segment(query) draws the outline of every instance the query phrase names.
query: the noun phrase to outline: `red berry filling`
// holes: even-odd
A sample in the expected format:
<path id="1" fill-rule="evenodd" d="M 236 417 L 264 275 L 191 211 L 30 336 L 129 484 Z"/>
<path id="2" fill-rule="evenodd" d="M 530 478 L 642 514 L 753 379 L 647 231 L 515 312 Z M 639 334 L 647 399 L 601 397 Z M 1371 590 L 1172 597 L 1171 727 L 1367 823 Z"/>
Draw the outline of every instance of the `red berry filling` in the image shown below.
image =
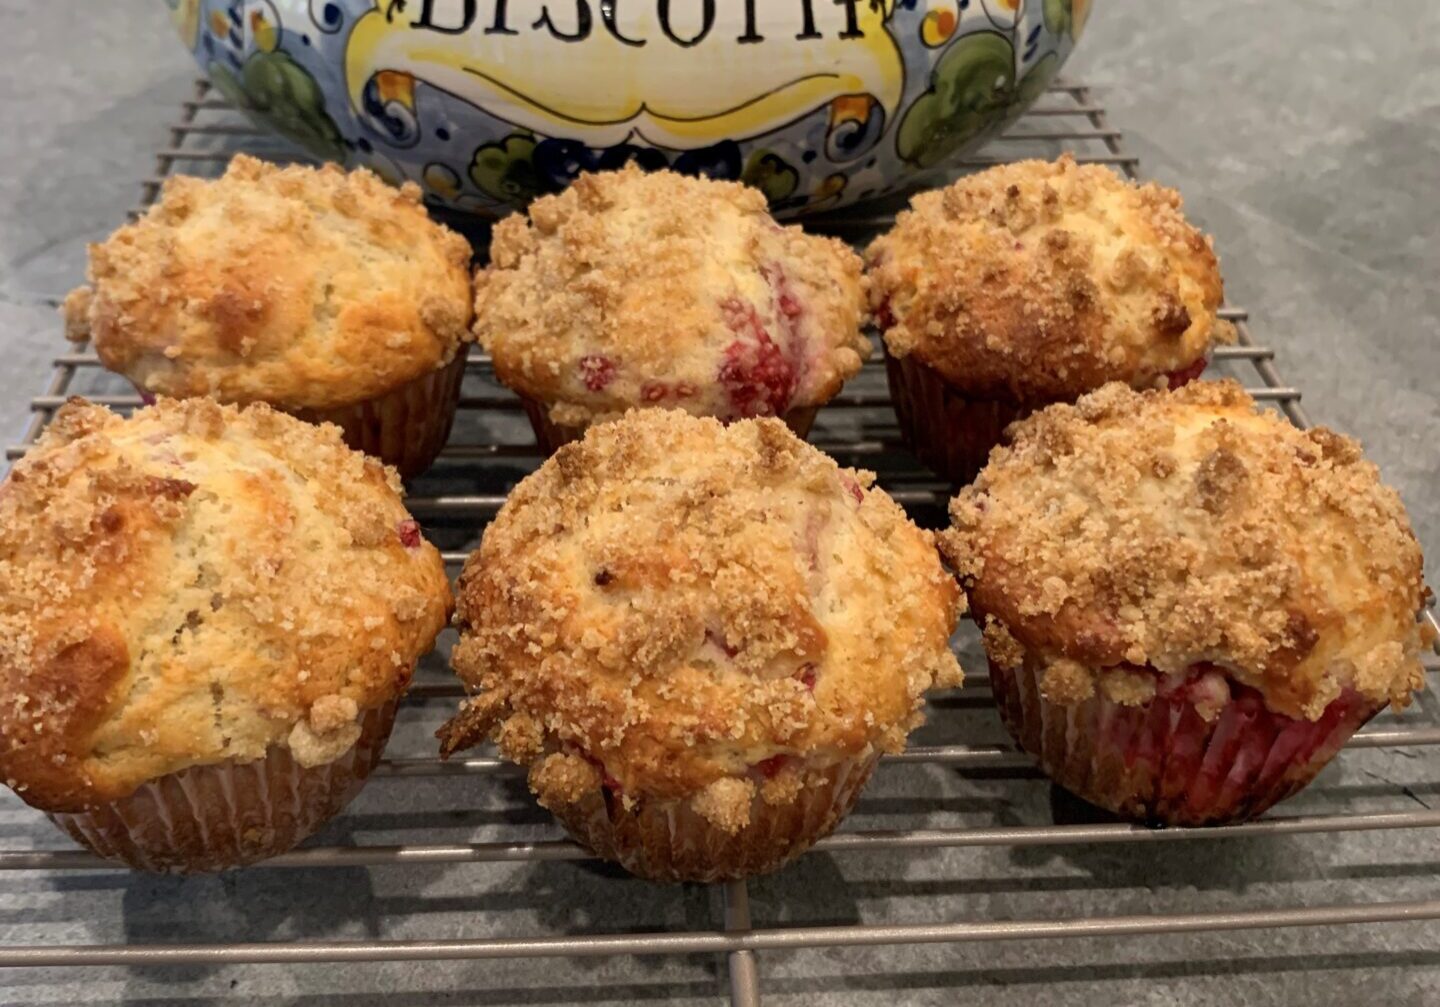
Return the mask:
<path id="1" fill-rule="evenodd" d="M 1078 793 L 1109 807 L 1108 801 L 1123 802 L 1134 814 L 1155 812 L 1161 820 L 1184 824 L 1212 823 L 1253 816 L 1289 794 L 1314 775 L 1377 710 L 1374 704 L 1349 688 L 1327 706 L 1315 722 L 1271 711 L 1260 692 L 1234 679 L 1216 665 L 1201 662 L 1182 674 L 1167 676 L 1148 666 L 1125 665 L 1127 671 L 1156 676 L 1156 696 L 1138 705 L 1123 705 L 1099 693 L 1076 714 L 1083 729 L 1053 753 L 1047 740 L 1044 758 L 1064 767 L 1083 766 L 1119 787 L 1101 786 L 1093 796 L 1085 792 L 1089 784 L 1073 781 Z M 1006 720 L 1027 721 L 1015 673 L 991 664 L 991 674 Z M 1126 771 L 1123 780 L 1113 768 L 1117 754 Z"/>
<path id="2" fill-rule="evenodd" d="M 773 779 L 783 768 L 789 757 L 783 753 L 763 760 L 753 765 L 753 769 L 764 779 Z"/>
<path id="3" fill-rule="evenodd" d="M 802 316 L 804 312 L 803 307 L 795 296 L 782 266 L 777 262 L 761 267 L 762 274 L 771 287 L 778 313 L 787 329 L 793 335 L 793 322 Z"/>
<path id="4" fill-rule="evenodd" d="M 714 630 L 706 630 L 706 640 L 719 649 L 729 658 L 733 658 L 739 654 L 739 648 L 731 647 L 727 642 L 723 634 Z"/>
<path id="5" fill-rule="evenodd" d="M 875 309 L 874 314 L 875 321 L 878 327 L 882 330 L 886 330 L 892 327 L 896 324 L 896 320 L 891 309 L 888 297 Z"/>
<path id="6" fill-rule="evenodd" d="M 1163 778 L 1172 791 L 1185 793 L 1187 805 L 1198 812 L 1213 805 L 1233 803 L 1244 792 L 1259 792 L 1276 784 L 1287 768 L 1308 762 L 1344 722 L 1356 716 L 1362 701 L 1358 694 L 1349 689 L 1327 707 L 1318 721 L 1297 719 L 1269 710 L 1260 692 L 1229 677 L 1221 667 L 1200 662 L 1183 675 L 1163 676 L 1151 667 L 1126 666 L 1135 671 L 1148 671 L 1160 678 L 1155 699 L 1143 707 L 1121 708 L 1104 723 L 1108 743 L 1121 749 L 1127 769 L 1138 763 L 1163 767 Z M 1207 724 L 1200 710 L 1219 710 Z"/>
<path id="7" fill-rule="evenodd" d="M 813 693 L 815 688 L 817 679 L 816 670 L 813 664 L 806 664 L 801 668 L 796 677 L 805 686 L 807 690 Z"/>
<path id="8" fill-rule="evenodd" d="M 577 754 L 598 771 L 601 777 L 601 783 L 607 799 L 613 794 L 619 794 L 623 789 L 621 783 L 608 771 L 603 762 L 577 749 L 566 746 L 568 751 L 573 754 Z"/>
<path id="9" fill-rule="evenodd" d="M 784 332 L 784 346 L 779 345 L 764 325 L 754 305 L 735 297 L 726 298 L 720 305 L 727 326 L 739 337 L 726 348 L 718 378 L 729 397 L 736 414 L 742 417 L 781 415 L 789 408 L 799 384 L 802 340 L 799 323 L 805 312 L 803 304 L 794 292 L 782 267 L 776 262 L 761 267 L 761 272 L 770 287 L 776 316 Z"/>
<path id="10" fill-rule="evenodd" d="M 799 323 L 806 311 L 800 298 L 796 295 L 782 266 L 778 263 L 773 263 L 766 267 L 762 267 L 762 274 L 771 288 L 775 311 L 785 335 L 789 361 L 796 372 L 794 381 L 797 386 L 802 381 L 808 365 L 805 352 L 806 343 Z"/>
<path id="11" fill-rule="evenodd" d="M 614 380 L 616 369 L 615 361 L 602 355 L 588 355 L 580 359 L 578 366 L 582 380 L 588 390 L 592 392 L 601 392 Z"/>
<path id="12" fill-rule="evenodd" d="M 764 332 L 763 326 L 753 305 L 735 296 L 730 296 L 720 302 L 720 309 L 727 327 L 736 334 L 751 334 Z"/>
<path id="13" fill-rule="evenodd" d="M 750 339 L 738 339 L 726 348 L 718 378 L 729 397 L 735 411 L 740 417 L 777 416 L 787 411 L 796 389 L 797 381 L 794 367 L 760 324 L 757 317 Z"/>
<path id="14" fill-rule="evenodd" d="M 398 523 L 396 529 L 398 538 L 403 546 L 408 549 L 418 549 L 422 542 L 421 528 L 415 520 L 405 520 Z"/>
<path id="15" fill-rule="evenodd" d="M 864 498 L 863 490 L 859 483 L 848 475 L 842 474 L 840 477 L 842 483 L 846 490 L 856 502 L 858 504 L 863 504 Z"/>
<path id="16" fill-rule="evenodd" d="M 1180 388 L 1194 380 L 1198 379 L 1208 366 L 1208 361 L 1205 357 L 1201 357 L 1188 367 L 1170 372 L 1166 376 L 1169 389 L 1174 390 Z"/>
<path id="17" fill-rule="evenodd" d="M 651 404 L 662 402 L 671 397 L 677 400 L 682 400 L 694 397 L 698 391 L 697 385 L 687 382 L 677 382 L 673 385 L 657 381 L 651 381 L 643 384 L 641 388 L 641 397 L 643 401 Z"/>

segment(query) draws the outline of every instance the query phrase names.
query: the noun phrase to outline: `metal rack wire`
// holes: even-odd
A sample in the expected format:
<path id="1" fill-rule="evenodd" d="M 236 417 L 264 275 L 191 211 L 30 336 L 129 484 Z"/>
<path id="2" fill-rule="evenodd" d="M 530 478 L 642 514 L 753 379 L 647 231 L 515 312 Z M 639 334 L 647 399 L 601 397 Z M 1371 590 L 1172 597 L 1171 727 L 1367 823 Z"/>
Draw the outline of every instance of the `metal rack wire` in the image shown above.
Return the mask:
<path id="1" fill-rule="evenodd" d="M 162 965 L 360 962 L 714 953 L 725 956 L 731 1003 L 754 1006 L 762 998 L 758 953 L 813 948 L 1090 937 L 1440 920 L 1440 883 L 1418 900 L 1246 907 L 1225 911 L 887 924 L 776 926 L 753 924 L 747 883 L 724 885 L 721 913 L 710 928 L 637 933 L 603 932 L 512 938 L 409 940 L 308 940 L 296 942 L 0 946 L 0 966 Z M 513 484 L 540 461 L 515 399 L 494 383 L 489 359 L 477 354 L 470 361 L 458 430 L 434 472 L 415 483 L 409 501 L 454 570 Z M 1440 829 L 1440 810 L 1375 810 L 1358 806 L 1329 814 L 1275 814 L 1255 822 L 1222 828 L 1153 830 L 1109 821 L 980 827 L 916 827 L 843 831 L 819 843 L 815 851 L 836 854 L 989 847 L 1117 845 L 1137 849 L 1245 838 Z M 907 457 L 893 425 L 882 369 L 872 364 L 823 414 L 812 441 L 843 461 L 879 470 L 882 484 L 921 519 L 935 518 L 946 491 Z M 1108 164 L 1137 179 L 1140 167 L 1084 84 L 1056 84 L 1038 105 L 981 156 L 961 163 L 961 171 L 1023 156 L 1048 156 L 1070 149 L 1080 161 Z M 408 865 L 530 863 L 585 860 L 590 854 L 569 841 L 528 836 L 488 842 L 312 845 L 267 862 L 267 867 L 285 869 L 381 868 Z M 200 81 L 157 155 L 156 173 L 142 182 L 141 213 L 172 173 L 214 174 L 239 148 L 282 159 L 298 159 L 243 120 Z M 6 449 L 9 460 L 23 455 L 67 396 L 79 392 L 122 411 L 140 405 L 138 397 L 102 371 L 93 352 L 78 349 L 57 354 L 49 384 L 31 401 L 32 418 L 21 442 Z M 1246 311 L 1231 307 L 1223 312 L 1238 326 L 1239 344 L 1217 351 L 1220 369 L 1243 379 L 1257 399 L 1271 403 L 1301 428 L 1311 425 L 1298 390 L 1282 381 L 1271 349 L 1253 339 Z M 1025 777 L 1032 762 L 1009 745 L 950 742 L 915 746 L 888 763 Z M 371 786 L 395 779 L 505 778 L 513 770 L 496 758 L 477 757 L 443 763 L 420 744 L 403 754 L 393 742 Z M 1410 717 L 1383 717 L 1352 741 L 1350 751 L 1440 747 L 1440 718 L 1428 693 Z M 0 849 L 0 872 L 70 872 L 120 869 L 78 849 Z M 806 225 L 860 243 L 893 220 L 894 201 L 888 209 L 853 211 L 815 219 Z M 413 709 L 453 702 L 461 690 L 437 663 L 419 677 L 408 701 Z M 974 684 L 938 700 L 936 705 L 986 709 L 989 688 Z"/>

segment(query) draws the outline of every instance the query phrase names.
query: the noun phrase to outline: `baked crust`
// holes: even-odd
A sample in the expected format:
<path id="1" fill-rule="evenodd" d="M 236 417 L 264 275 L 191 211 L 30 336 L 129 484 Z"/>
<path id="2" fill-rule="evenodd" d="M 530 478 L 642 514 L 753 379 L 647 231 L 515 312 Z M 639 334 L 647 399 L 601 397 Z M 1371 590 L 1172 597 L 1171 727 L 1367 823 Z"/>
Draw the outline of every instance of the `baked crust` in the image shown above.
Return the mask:
<path id="1" fill-rule="evenodd" d="M 742 828 L 755 795 L 774 805 L 794 798 L 810 774 L 845 760 L 902 748 L 929 687 L 959 684 L 960 670 L 948 643 L 962 604 L 956 583 L 940 562 L 932 535 L 916 528 L 867 473 L 843 469 L 771 418 L 723 425 L 670 410 L 642 410 L 591 429 L 584 441 L 566 446 L 515 490 L 460 577 L 454 668 L 475 695 L 443 735 L 447 752 L 490 736 L 507 758 L 531 768 L 531 786 L 547 808 L 573 803 L 603 786 L 626 802 L 685 800 L 717 828 Z"/>
<path id="2" fill-rule="evenodd" d="M 280 167 L 240 154 L 219 180 L 179 176 L 167 180 L 158 202 L 139 220 L 90 248 L 89 285 L 72 293 L 62 308 L 71 339 L 92 339 L 103 364 L 152 394 L 179 397 L 208 395 L 229 403 L 267 402 L 288 410 L 335 408 L 376 397 L 448 364 L 470 332 L 470 247 L 463 238 L 429 219 L 413 183 L 395 190 L 366 169 Z"/>
<path id="3" fill-rule="evenodd" d="M 127 419 L 78 399 L 70 401 L 0 489 L 0 777 L 31 804 L 50 811 L 76 811 L 131 794 L 141 783 L 193 765 L 262 758 L 270 745 L 288 746 L 302 766 L 330 762 L 356 741 L 359 716 L 404 692 L 416 660 L 431 648 L 450 611 L 450 591 L 439 553 L 423 541 L 403 506 L 395 472 L 345 447 L 335 426 L 312 426 L 258 404 L 245 410 L 194 399 L 166 400 Z"/>
<path id="4" fill-rule="evenodd" d="M 780 226 L 770 217 L 764 195 L 746 186 L 660 171 L 647 174 L 632 165 L 618 172 L 583 174 L 564 192 L 534 201 L 527 216 L 517 213 L 495 225 L 489 267 L 476 276 L 476 335 L 494 358 L 497 375 L 506 385 L 550 407 L 553 422 L 577 427 L 642 406 L 666 407 L 726 419 L 770 415 L 825 403 L 858 371 L 871 346 L 861 331 L 865 308 L 861 261 L 843 242 Z"/>
<path id="5" fill-rule="evenodd" d="M 964 583 L 992 660 L 1013 668 L 1029 654 L 1046 667 L 1046 697 L 1060 703 L 1083 702 L 1099 683 L 1116 701 L 1142 702 L 1154 689 L 1114 670 L 1147 665 L 1168 676 L 1211 663 L 1260 692 L 1272 711 L 1314 720 L 1348 687 L 1370 700 L 1404 706 L 1423 680 L 1419 654 L 1425 642 L 1415 616 L 1424 602 L 1422 556 L 1402 504 L 1353 440 L 1323 428 L 1301 431 L 1272 413 L 1261 411 L 1237 383 L 1196 382 L 1176 392 L 1137 392 L 1114 382 L 1070 405 L 1054 405 L 1011 427 L 1012 445 L 998 448 L 976 481 L 951 502 L 952 529 L 942 535 L 942 547 Z"/>
<path id="6" fill-rule="evenodd" d="M 880 322 L 888 351 L 899 358 L 913 354 L 960 392 L 1033 404 L 1072 399 L 1113 379 L 1146 388 L 1193 367 L 1216 344 L 1234 341 L 1233 325 L 1216 317 L 1224 292 L 1212 242 L 1184 219 L 1179 193 L 1155 184 L 1135 185 L 1102 166 L 1078 165 L 1068 154 L 1055 162 L 1027 161 L 998 166 L 960 180 L 945 189 L 918 194 L 890 232 L 874 241 L 867 251 L 871 306 Z"/>

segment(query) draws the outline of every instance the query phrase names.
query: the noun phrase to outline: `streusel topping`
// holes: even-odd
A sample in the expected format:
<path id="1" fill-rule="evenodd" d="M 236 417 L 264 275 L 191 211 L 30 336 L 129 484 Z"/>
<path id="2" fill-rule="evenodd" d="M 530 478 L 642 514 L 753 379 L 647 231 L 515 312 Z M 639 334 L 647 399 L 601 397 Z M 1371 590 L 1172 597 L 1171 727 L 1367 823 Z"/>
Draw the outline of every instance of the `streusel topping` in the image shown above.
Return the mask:
<path id="1" fill-rule="evenodd" d="M 754 796 L 773 802 L 793 799 L 809 771 L 903 746 L 928 688 L 959 683 L 960 671 L 948 644 L 961 605 L 957 586 L 940 562 L 932 535 L 916 528 L 867 473 L 846 470 L 799 440 L 778 420 L 745 421 L 728 427 L 676 411 L 644 410 L 593 428 L 582 442 L 567 446 L 515 490 L 460 579 L 454 667 L 475 694 L 444 734 L 447 752 L 490 735 L 506 757 L 531 767 L 531 783 L 543 804 L 557 808 L 603 786 L 626 801 L 691 799 L 695 810 L 723 829 L 743 828 Z"/>
<path id="2" fill-rule="evenodd" d="M 394 472 L 345 447 L 335 426 L 311 426 L 260 405 L 244 410 L 198 399 L 162 402 L 127 418 L 74 399 L 0 487 L 0 778 L 38 808 L 69 811 L 128 795 L 143 782 L 193 765 L 262 758 L 270 745 L 287 745 L 303 764 L 331 761 L 356 742 L 361 714 L 398 696 L 446 621 L 451 598 L 441 559 L 405 511 Z"/>
<path id="3" fill-rule="evenodd" d="M 554 423 L 577 426 L 636 407 L 663 407 L 726 419 L 782 415 L 790 409 L 824 404 L 857 371 L 871 347 L 861 332 L 865 306 L 860 259 L 844 243 L 776 224 L 761 193 L 740 184 L 689 177 L 666 171 L 647 173 L 631 166 L 620 172 L 582 174 L 570 188 L 498 223 L 494 231 L 490 266 L 476 276 L 476 334 L 495 359 L 496 373 L 505 384 L 549 406 Z"/>
<path id="4" fill-rule="evenodd" d="M 448 364 L 471 333 L 470 247 L 464 238 L 429 219 L 414 183 L 397 190 L 366 169 L 281 167 L 239 154 L 219 180 L 173 176 L 147 214 L 90 249 L 89 283 L 71 294 L 64 307 L 68 334 L 75 340 L 91 339 L 103 363 L 152 394 L 179 397 L 207 395 L 238 404 L 264 401 L 290 410 L 333 408 L 375 397 Z"/>
<path id="5" fill-rule="evenodd" d="M 1272 413 L 1261 411 L 1239 385 L 1228 381 L 1196 383 L 1176 392 L 1136 392 L 1116 382 L 1069 405 L 1054 405 L 1011 427 L 1013 444 L 997 449 L 979 478 L 952 501 L 953 528 L 942 536 L 942 545 L 965 585 L 992 659 L 1010 668 L 1029 658 L 1047 667 L 1046 695 L 1059 702 L 1081 702 L 1093 692 L 1096 679 L 1123 702 L 1136 682 L 1112 670 L 1147 666 L 1169 675 L 1212 664 L 1261 693 L 1270 708 L 1285 715 L 1315 719 L 1348 687 L 1374 701 L 1404 706 L 1423 680 L 1419 654 L 1425 642 L 1415 616 L 1423 603 L 1422 556 L 1403 506 L 1353 440 L 1323 428 L 1301 431 Z"/>
<path id="6" fill-rule="evenodd" d="M 1217 317 L 1224 291 L 1211 241 L 1185 220 L 1177 192 L 1154 184 L 1134 185 L 1103 166 L 1077 164 L 1067 154 L 1054 162 L 1028 161 L 998 166 L 960 180 L 945 189 L 918 194 L 891 232 L 876 240 L 867 251 L 871 302 L 890 353 L 903 358 L 912 354 L 961 392 L 1034 404 L 1069 399 L 1117 379 L 1137 387 L 1181 382 L 1199 366 L 1213 345 L 1233 341 L 1233 326 Z"/>

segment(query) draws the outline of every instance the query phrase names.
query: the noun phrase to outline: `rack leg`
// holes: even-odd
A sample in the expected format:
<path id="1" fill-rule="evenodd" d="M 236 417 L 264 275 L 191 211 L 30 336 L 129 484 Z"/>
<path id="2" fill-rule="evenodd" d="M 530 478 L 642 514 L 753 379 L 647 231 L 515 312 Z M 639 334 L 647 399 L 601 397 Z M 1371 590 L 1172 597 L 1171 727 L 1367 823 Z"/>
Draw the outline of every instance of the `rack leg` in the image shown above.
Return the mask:
<path id="1" fill-rule="evenodd" d="M 761 1002 L 757 961 L 753 951 L 742 950 L 728 953 L 728 969 L 730 981 L 730 996 L 733 1007 L 760 1007 Z M 742 880 L 726 883 L 723 894 L 724 900 L 724 925 L 727 933 L 750 931 L 751 924 L 746 883 Z"/>

